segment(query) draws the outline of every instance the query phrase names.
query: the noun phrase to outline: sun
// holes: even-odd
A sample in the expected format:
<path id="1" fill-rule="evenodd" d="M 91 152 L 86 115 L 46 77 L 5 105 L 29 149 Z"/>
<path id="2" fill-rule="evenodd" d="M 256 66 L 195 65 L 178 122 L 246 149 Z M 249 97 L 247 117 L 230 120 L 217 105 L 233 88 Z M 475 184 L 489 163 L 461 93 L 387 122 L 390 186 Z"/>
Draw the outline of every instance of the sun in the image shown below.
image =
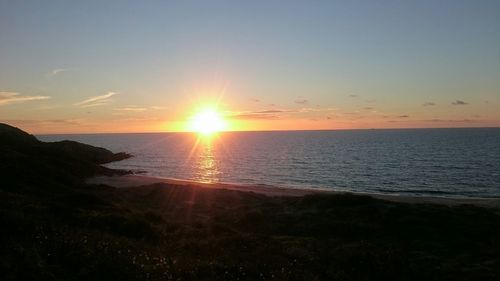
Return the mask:
<path id="1" fill-rule="evenodd" d="M 213 108 L 205 108 L 197 113 L 193 116 L 190 122 L 190 130 L 199 133 L 200 135 L 209 136 L 215 133 L 226 130 L 227 126 L 226 122 L 220 114 Z"/>

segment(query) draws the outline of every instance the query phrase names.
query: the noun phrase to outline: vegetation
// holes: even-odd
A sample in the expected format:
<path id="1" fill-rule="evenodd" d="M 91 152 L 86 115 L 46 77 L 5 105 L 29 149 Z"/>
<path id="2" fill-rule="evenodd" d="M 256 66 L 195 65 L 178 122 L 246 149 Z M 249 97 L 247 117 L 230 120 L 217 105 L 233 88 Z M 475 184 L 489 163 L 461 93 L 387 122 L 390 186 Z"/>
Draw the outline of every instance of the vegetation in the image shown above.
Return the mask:
<path id="1" fill-rule="evenodd" d="M 0 280 L 7 280 L 424 280 L 498 280 L 500 276 L 500 217 L 497 210 L 465 205 L 454 207 L 436 205 L 395 203 L 357 195 L 312 195 L 301 197 L 272 197 L 246 192 L 160 184 L 130 188 L 117 189 L 101 185 L 86 185 L 82 179 L 90 175 L 124 173 L 104 168 L 98 164 L 129 156 L 76 143 L 42 143 L 26 133 L 3 124 L 0 128 L 0 162 L 3 182 L 0 186 Z"/>

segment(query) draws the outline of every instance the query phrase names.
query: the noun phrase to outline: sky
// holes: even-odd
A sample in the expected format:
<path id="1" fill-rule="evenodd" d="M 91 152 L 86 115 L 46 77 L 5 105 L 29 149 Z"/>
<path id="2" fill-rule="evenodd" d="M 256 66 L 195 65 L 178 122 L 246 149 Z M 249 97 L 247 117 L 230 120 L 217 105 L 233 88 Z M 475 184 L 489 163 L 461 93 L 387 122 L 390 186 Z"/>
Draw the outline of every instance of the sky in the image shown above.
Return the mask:
<path id="1" fill-rule="evenodd" d="M 293 130 L 440 127 L 500 127 L 500 1 L 421 0 L 417 1 L 256 1 L 0 1 L 0 121 L 36 134 L 183 131 L 190 117 L 205 106 L 213 106 L 230 124 L 230 130 Z"/>

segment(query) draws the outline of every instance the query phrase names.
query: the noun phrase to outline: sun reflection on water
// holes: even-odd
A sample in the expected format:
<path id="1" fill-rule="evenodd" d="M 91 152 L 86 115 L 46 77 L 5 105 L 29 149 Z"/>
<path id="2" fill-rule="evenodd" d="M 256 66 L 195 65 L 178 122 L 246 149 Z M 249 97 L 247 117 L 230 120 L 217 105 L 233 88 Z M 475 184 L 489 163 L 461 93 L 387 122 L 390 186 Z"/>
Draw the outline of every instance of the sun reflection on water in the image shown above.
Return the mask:
<path id="1" fill-rule="evenodd" d="M 199 182 L 206 183 L 216 183 L 220 181 L 220 177 L 221 173 L 218 160 L 216 157 L 215 149 L 213 141 L 211 138 L 204 138 L 199 140 L 197 145 L 195 158 L 194 169 L 194 180 Z"/>

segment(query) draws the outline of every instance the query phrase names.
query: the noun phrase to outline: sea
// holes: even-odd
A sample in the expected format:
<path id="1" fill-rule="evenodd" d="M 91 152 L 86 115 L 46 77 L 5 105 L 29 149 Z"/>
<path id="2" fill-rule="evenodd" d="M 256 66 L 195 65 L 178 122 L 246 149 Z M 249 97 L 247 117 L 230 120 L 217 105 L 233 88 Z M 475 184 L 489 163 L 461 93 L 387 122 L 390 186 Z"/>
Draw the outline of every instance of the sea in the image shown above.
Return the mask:
<path id="1" fill-rule="evenodd" d="M 191 133 L 149 133 L 42 135 L 36 136 L 43 141 L 72 140 L 106 148 L 114 152 L 130 152 L 134 157 L 105 165 L 110 168 L 131 170 L 135 173 L 158 177 L 187 180 L 208 183 L 220 182 L 275 187 L 304 188 L 319 188 L 353 192 L 421 196 L 464 197 L 500 197 L 500 128 L 462 128 L 458 129 L 392 129 L 313 131 L 230 132 L 219 133 L 209 137 Z"/>

